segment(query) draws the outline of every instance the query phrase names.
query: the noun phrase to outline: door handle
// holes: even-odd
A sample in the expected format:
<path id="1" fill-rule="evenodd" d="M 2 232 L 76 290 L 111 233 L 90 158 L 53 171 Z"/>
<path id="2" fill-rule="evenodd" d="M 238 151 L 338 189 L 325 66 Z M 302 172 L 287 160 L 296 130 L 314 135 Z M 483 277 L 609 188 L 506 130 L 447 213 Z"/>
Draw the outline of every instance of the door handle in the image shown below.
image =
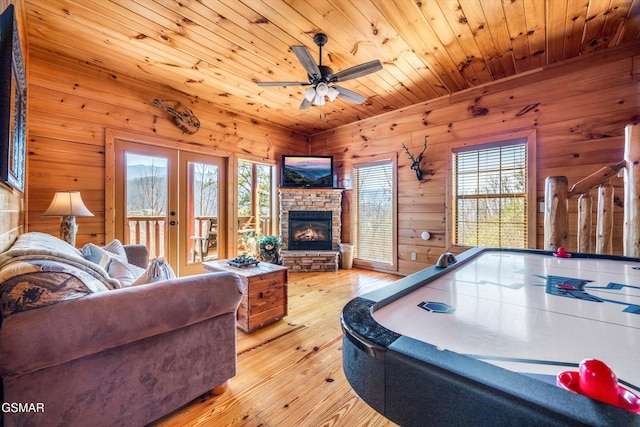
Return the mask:
<path id="1" fill-rule="evenodd" d="M 172 226 L 175 226 L 176 225 L 176 221 L 171 221 L 168 223 Z"/>

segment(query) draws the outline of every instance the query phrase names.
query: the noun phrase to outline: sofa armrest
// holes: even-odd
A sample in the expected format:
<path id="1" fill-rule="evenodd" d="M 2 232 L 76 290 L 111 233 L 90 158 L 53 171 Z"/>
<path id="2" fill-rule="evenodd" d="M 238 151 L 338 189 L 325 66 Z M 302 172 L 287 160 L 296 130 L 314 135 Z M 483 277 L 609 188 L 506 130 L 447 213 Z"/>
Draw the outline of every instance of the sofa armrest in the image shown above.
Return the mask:
<path id="1" fill-rule="evenodd" d="M 5 318 L 0 329 L 0 376 L 16 376 L 76 359 L 105 350 L 190 325 L 226 313 L 235 313 L 242 297 L 243 286 L 239 277 L 234 273 L 220 272 L 185 277 L 143 285 L 96 293 L 77 299 L 18 313 Z"/>
<path id="2" fill-rule="evenodd" d="M 149 257 L 148 248 L 144 245 L 138 244 L 133 245 L 123 245 L 124 249 L 127 255 L 128 261 L 129 263 L 146 269 L 149 263 Z"/>

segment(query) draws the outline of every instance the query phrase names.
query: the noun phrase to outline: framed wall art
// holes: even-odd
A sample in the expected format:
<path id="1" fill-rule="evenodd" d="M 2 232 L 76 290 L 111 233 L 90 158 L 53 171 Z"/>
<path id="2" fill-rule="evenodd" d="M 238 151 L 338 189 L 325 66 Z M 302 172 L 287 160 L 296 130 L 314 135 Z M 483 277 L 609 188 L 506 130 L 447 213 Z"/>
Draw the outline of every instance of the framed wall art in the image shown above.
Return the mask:
<path id="1" fill-rule="evenodd" d="M 2 101 L 0 105 L 0 181 L 13 187 L 19 191 L 24 192 L 25 183 L 26 141 L 26 79 L 19 37 L 13 5 L 9 5 L 0 17 L 0 97 Z"/>

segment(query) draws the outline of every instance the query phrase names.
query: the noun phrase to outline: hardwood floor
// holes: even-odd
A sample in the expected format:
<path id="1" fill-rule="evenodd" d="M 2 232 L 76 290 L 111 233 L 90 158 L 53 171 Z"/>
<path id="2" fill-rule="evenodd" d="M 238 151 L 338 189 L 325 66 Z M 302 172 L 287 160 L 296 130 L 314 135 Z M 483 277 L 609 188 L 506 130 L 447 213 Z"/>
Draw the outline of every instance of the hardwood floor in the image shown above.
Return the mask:
<path id="1" fill-rule="evenodd" d="M 238 357 L 237 374 L 231 381 L 228 389 L 220 396 L 210 396 L 194 401 L 153 424 L 155 426 L 246 426 L 251 427 L 328 426 L 395 426 L 361 400 L 349 385 L 342 370 L 342 333 L 340 323 L 340 313 L 344 305 L 355 296 L 379 288 L 399 279 L 399 276 L 356 269 L 326 273 L 289 273 L 289 314 L 285 319 L 249 334 L 238 331 Z"/>

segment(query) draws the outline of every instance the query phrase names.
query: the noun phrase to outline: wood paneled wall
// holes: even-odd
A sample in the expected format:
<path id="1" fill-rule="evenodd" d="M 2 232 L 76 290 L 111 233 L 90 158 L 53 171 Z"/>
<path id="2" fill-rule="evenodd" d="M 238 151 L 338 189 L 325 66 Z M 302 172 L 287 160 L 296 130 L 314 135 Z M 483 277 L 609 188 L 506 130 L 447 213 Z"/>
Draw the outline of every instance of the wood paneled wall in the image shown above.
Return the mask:
<path id="1" fill-rule="evenodd" d="M 28 148 L 29 179 L 28 184 L 28 223 L 30 231 L 39 231 L 58 235 L 59 219 L 42 217 L 56 190 L 79 190 L 85 203 L 96 216 L 78 219 L 79 228 L 76 246 L 89 242 L 99 244 L 105 242 L 105 130 L 110 129 L 136 133 L 140 135 L 159 136 L 175 141 L 175 146 L 190 147 L 194 150 L 204 146 L 225 157 L 232 153 L 252 159 L 277 159 L 284 153 L 304 153 L 307 148 L 307 137 L 233 114 L 179 92 L 111 73 L 99 66 L 54 55 L 48 52 L 32 48 L 30 52 L 31 67 L 29 79 L 29 118 L 30 134 Z M 154 98 L 177 100 L 189 106 L 201 122 L 200 130 L 194 135 L 183 134 L 171 121 L 170 115 L 152 104 Z"/>
<path id="2" fill-rule="evenodd" d="M 24 209 L 25 198 L 23 194 L 8 186 L 0 183 L 0 252 L 8 248 L 18 235 L 24 232 Z M 25 69 L 28 74 L 28 54 L 24 24 L 25 20 L 23 15 L 24 11 L 20 2 L 12 0 L 0 0 L 0 13 L 4 11 L 9 4 L 15 4 L 16 19 L 21 40 L 21 44 Z"/>
<path id="3" fill-rule="evenodd" d="M 352 160 L 392 152 L 398 152 L 398 240 L 399 272 L 408 274 L 434 264 L 441 253 L 447 250 L 459 251 L 446 241 L 446 177 L 451 159 L 450 144 L 496 135 L 535 130 L 537 142 L 537 175 L 533 180 L 537 193 L 536 205 L 543 201 L 544 181 L 547 176 L 567 175 L 570 186 L 605 165 L 619 161 L 623 156 L 625 126 L 640 119 L 640 44 L 635 44 L 538 70 L 525 75 L 461 92 L 312 136 L 309 143 L 314 153 L 334 155 L 340 182 L 350 178 Z M 425 135 L 428 139 L 428 147 L 421 165 L 426 172 L 422 183 L 417 181 L 414 171 L 410 170 L 411 161 L 402 148 L 403 142 L 413 153 L 421 151 Z M 351 191 L 345 191 L 342 241 L 351 242 Z M 614 240 L 615 253 L 622 253 L 622 207 L 616 206 Z M 571 206 L 570 250 L 576 250 L 577 206 Z M 537 240 L 532 244 L 537 248 L 543 248 L 543 213 L 538 213 L 535 219 Z M 622 198 L 621 178 L 615 181 L 617 197 Z M 421 233 L 426 230 L 433 236 L 427 241 L 421 240 Z M 411 261 L 411 252 L 417 253 L 417 261 Z"/>

